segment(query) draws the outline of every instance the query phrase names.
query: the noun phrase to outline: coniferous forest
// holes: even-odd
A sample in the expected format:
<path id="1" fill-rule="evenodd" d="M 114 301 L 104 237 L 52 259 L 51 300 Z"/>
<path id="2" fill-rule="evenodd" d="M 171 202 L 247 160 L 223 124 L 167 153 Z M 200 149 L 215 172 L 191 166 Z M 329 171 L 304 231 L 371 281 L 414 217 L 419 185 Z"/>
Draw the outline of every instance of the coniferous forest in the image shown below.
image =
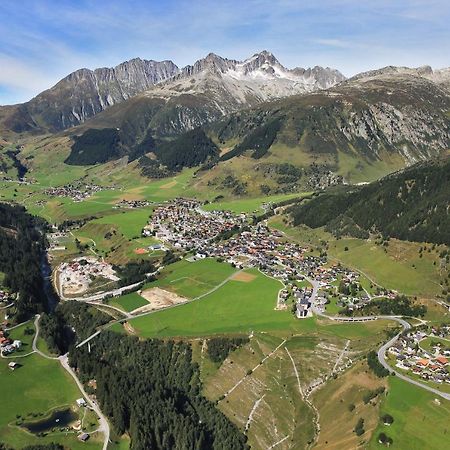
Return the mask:
<path id="1" fill-rule="evenodd" d="M 189 344 L 151 340 L 141 341 L 137 338 L 104 331 L 91 344 L 91 353 L 86 346 L 70 351 L 70 363 L 77 370 L 83 383 L 95 378 L 97 384 L 96 394 L 102 410 L 107 414 L 118 434 L 130 433 L 132 450 L 170 449 L 227 450 L 247 449 L 246 437 L 209 401 L 200 394 L 201 387 L 198 366 L 192 362 L 192 352 Z"/>
<path id="2" fill-rule="evenodd" d="M 340 190 L 325 193 L 308 202 L 295 206 L 291 210 L 295 225 L 304 224 L 314 228 L 324 226 L 330 231 L 338 235 L 342 233 L 341 227 L 345 226 L 347 230 L 353 229 L 356 233 L 346 233 L 358 237 L 363 237 L 364 232 L 372 231 L 380 232 L 384 235 L 406 240 L 450 245 L 450 218 L 449 209 L 450 187 L 450 158 L 446 160 L 427 164 L 419 164 L 402 172 L 391 175 L 361 188 L 354 188 L 349 192 Z"/>
<path id="3" fill-rule="evenodd" d="M 3 284 L 13 292 L 18 294 L 15 304 L 15 320 L 19 322 L 28 318 L 33 314 L 43 311 L 46 307 L 46 300 L 40 266 L 45 250 L 45 236 L 42 230 L 45 228 L 45 222 L 27 213 L 23 207 L 6 204 L 0 204 L 0 271 L 6 275 Z"/>

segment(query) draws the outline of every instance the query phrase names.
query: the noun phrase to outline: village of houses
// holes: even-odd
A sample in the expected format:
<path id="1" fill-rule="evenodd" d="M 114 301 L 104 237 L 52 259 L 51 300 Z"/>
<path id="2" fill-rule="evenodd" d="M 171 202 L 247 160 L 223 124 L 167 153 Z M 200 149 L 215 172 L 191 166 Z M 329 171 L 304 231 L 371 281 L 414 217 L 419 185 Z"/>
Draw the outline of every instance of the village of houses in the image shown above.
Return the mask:
<path id="1" fill-rule="evenodd" d="M 6 329 L 9 323 L 8 321 L 9 317 L 7 310 L 14 305 L 15 295 L 9 292 L 0 288 L 0 309 L 3 313 L 2 321 L 0 325 L 0 351 L 2 356 L 7 355 L 14 352 L 22 347 L 22 341 L 15 339 L 11 339 L 7 330 Z M 10 366 L 11 370 L 14 367 Z"/>
<path id="2" fill-rule="evenodd" d="M 199 201 L 180 198 L 158 205 L 154 210 L 147 225 L 142 229 L 142 236 L 154 236 L 161 244 L 151 244 L 148 249 L 171 249 L 185 252 L 189 261 L 210 257 L 230 263 L 239 268 L 255 267 L 268 276 L 280 280 L 284 286 L 280 291 L 275 309 L 291 309 L 298 319 L 311 317 L 314 312 L 325 313 L 331 297 L 337 300 L 337 305 L 351 311 L 360 309 L 374 298 L 359 284 L 360 274 L 342 266 L 328 263 L 326 256 L 315 256 L 304 246 L 286 240 L 280 231 L 270 228 L 263 222 L 253 224 L 248 214 L 236 214 L 223 210 L 204 211 Z M 61 292 L 69 296 L 81 295 L 89 290 L 94 280 L 103 279 L 105 283 L 100 286 L 102 294 L 108 295 L 107 285 L 111 290 L 119 279 L 110 264 L 93 256 L 83 256 L 59 266 Z M 446 359 L 449 352 L 434 356 L 408 345 L 408 339 L 418 338 L 405 335 L 389 351 L 397 356 L 397 365 L 404 370 L 411 370 L 424 378 L 439 382 L 449 382 Z M 357 294 L 344 294 L 338 291 L 339 283 L 359 286 Z M 319 286 L 318 294 L 312 297 L 311 279 Z M 384 290 L 381 295 L 392 298 L 397 294 L 393 291 Z M 142 205 L 124 202 L 119 207 L 134 208 Z M 121 295 L 116 288 L 113 294 Z"/>
<path id="3" fill-rule="evenodd" d="M 395 361 L 395 365 L 397 368 L 421 378 L 426 381 L 430 381 L 439 384 L 445 383 L 450 384 L 450 368 L 449 364 L 450 352 L 450 326 L 447 325 L 439 327 L 433 327 L 427 332 L 419 330 L 405 332 L 387 351 Z M 421 344 L 426 339 L 431 340 L 430 350 L 424 349 Z"/>
<path id="4" fill-rule="evenodd" d="M 109 188 L 93 184 L 83 184 L 80 182 L 73 184 L 68 184 L 63 186 L 48 188 L 44 190 L 44 194 L 53 197 L 63 197 L 68 198 L 76 202 L 81 202 L 89 198 L 95 194 Z"/>

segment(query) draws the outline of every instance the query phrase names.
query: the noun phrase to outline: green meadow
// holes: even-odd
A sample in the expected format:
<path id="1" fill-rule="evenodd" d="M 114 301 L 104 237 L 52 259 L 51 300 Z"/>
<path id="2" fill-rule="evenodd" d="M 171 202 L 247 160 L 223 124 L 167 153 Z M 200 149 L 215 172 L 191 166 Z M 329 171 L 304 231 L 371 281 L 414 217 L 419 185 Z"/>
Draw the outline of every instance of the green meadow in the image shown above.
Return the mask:
<path id="1" fill-rule="evenodd" d="M 141 337 L 196 336 L 226 333 L 248 333 L 252 331 L 283 330 L 295 328 L 296 320 L 289 311 L 274 311 L 277 295 L 282 286 L 280 282 L 267 277 L 255 269 L 251 269 L 243 272 L 254 277 L 251 281 L 244 281 L 230 280 L 217 290 L 201 299 L 170 309 L 147 315 L 130 321 L 130 323 Z M 315 324 L 312 318 L 302 321 L 303 326 L 314 330 Z"/>
<path id="2" fill-rule="evenodd" d="M 151 208 L 138 208 L 140 209 L 124 210 L 119 210 L 119 212 L 115 214 L 111 214 L 92 221 L 92 223 L 107 224 L 113 226 L 121 232 L 126 238 L 131 239 L 140 236 L 142 229 L 147 223 L 153 209 Z"/>
<path id="3" fill-rule="evenodd" d="M 145 299 L 135 292 L 116 298 L 112 299 L 107 303 L 125 311 L 128 312 L 132 311 L 140 307 L 147 305 L 149 303 Z"/>
<path id="4" fill-rule="evenodd" d="M 439 272 L 433 262 L 438 259 L 435 253 L 425 253 L 421 259 L 418 252 L 420 244 L 391 240 L 386 253 L 384 247 L 376 245 L 372 242 L 356 239 L 341 239 L 330 243 L 329 253 L 345 264 L 360 270 L 380 284 L 385 287 L 397 290 L 408 295 L 433 296 L 441 291 L 439 283 Z"/>
<path id="5" fill-rule="evenodd" d="M 181 296 L 191 299 L 204 294 L 212 290 L 227 278 L 237 271 L 230 264 L 218 262 L 210 257 L 205 259 L 199 260 L 194 262 L 190 262 L 184 259 L 168 266 L 161 273 L 158 280 L 145 286 L 145 288 L 158 287 L 171 291 Z"/>
<path id="6" fill-rule="evenodd" d="M 92 439 L 86 443 L 81 443 L 77 440 L 75 432 L 62 432 L 56 431 L 44 437 L 38 437 L 17 426 L 16 422 L 21 418 L 25 420 L 31 420 L 47 414 L 53 409 L 60 407 L 75 407 L 75 400 L 81 396 L 72 378 L 66 373 L 57 360 L 48 360 L 35 354 L 22 358 L 16 358 L 22 366 L 12 372 L 7 365 L 12 359 L 0 359 L 0 378 L 2 381 L 1 394 L 0 441 L 15 448 L 20 448 L 26 445 L 58 442 L 73 450 L 86 449 L 98 449 L 100 445 L 98 439 Z"/>
<path id="7" fill-rule="evenodd" d="M 395 377 L 389 377 L 389 386 L 387 395 L 382 402 L 380 415 L 389 414 L 395 419 L 391 426 L 385 426 L 380 422 L 374 433 L 370 442 L 370 450 L 386 448 L 377 442 L 378 434 L 382 432 L 393 439 L 392 449 L 407 450 L 440 450 L 449 447 L 444 443 L 449 441 L 448 436 L 450 425 L 450 402 L 440 398 L 436 401 L 436 396 L 421 388 L 417 387 Z"/>
<path id="8" fill-rule="evenodd" d="M 22 342 L 22 346 L 20 350 L 15 352 L 15 354 L 26 354 L 32 351 L 32 343 L 34 336 L 35 332 L 35 328 L 33 323 L 34 322 L 30 321 L 14 329 L 9 332 L 10 338 L 14 340 L 19 340 Z"/>

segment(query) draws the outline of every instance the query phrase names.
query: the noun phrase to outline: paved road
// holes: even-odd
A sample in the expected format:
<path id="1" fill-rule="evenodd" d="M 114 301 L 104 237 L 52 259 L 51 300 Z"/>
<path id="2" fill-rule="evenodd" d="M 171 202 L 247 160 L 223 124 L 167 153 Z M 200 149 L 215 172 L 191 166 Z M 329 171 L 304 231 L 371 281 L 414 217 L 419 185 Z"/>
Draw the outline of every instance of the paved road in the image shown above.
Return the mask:
<path id="1" fill-rule="evenodd" d="M 397 377 L 405 381 L 427 390 L 432 393 L 446 399 L 446 400 L 450 400 L 450 394 L 438 390 L 432 387 L 410 378 L 399 372 L 393 368 L 387 363 L 385 355 L 387 349 L 395 343 L 401 333 L 400 333 L 395 336 L 378 350 L 378 359 L 381 364 L 388 370 L 392 373 L 393 371 Z"/>
<path id="2" fill-rule="evenodd" d="M 14 304 L 14 302 L 11 303 L 5 306 L 1 307 L 0 306 L 0 310 L 6 309 L 12 307 Z"/>
<path id="3" fill-rule="evenodd" d="M 32 347 L 33 351 L 37 353 L 41 356 L 47 359 L 57 360 L 59 358 L 55 357 L 52 357 L 46 354 L 39 350 L 37 346 L 37 342 L 40 330 L 39 325 L 40 316 L 38 313 L 35 317 L 34 326 L 35 324 L 35 334 L 32 343 Z"/>
<path id="4" fill-rule="evenodd" d="M 104 440 L 102 450 L 107 450 L 110 437 L 110 427 L 106 417 L 105 417 L 97 404 L 88 396 L 83 387 L 76 374 L 70 366 L 68 362 L 68 354 L 58 357 L 53 357 L 46 354 L 39 350 L 37 346 L 37 342 L 40 330 L 39 325 L 40 315 L 36 315 L 34 323 L 36 329 L 32 344 L 33 351 L 29 354 L 36 353 L 45 358 L 51 360 L 59 360 L 63 368 L 69 373 L 76 383 L 83 396 L 99 418 L 99 427 L 97 431 L 104 434 Z"/>
<path id="5" fill-rule="evenodd" d="M 148 311 L 128 317 L 121 319 L 115 320 L 107 324 L 100 329 L 95 331 L 94 333 L 76 346 L 78 348 L 84 345 L 101 333 L 101 331 L 109 328 L 117 323 L 122 323 L 127 321 L 131 319 L 134 319 L 152 314 L 162 311 L 182 306 L 192 302 L 197 301 L 211 294 L 219 289 L 243 270 L 238 270 L 240 271 L 235 272 L 225 279 L 223 281 L 207 292 L 196 297 L 186 302 L 171 305 L 164 308 Z"/>
<path id="6" fill-rule="evenodd" d="M 28 320 L 26 321 L 25 321 L 16 325 L 11 327 L 5 328 L 5 331 L 8 331 L 13 330 L 26 324 L 30 321 Z"/>
<path id="7" fill-rule="evenodd" d="M 79 380 L 76 374 L 70 366 L 68 362 L 68 354 L 58 357 L 59 361 L 63 367 L 72 377 L 75 381 L 80 391 L 88 403 L 99 418 L 99 425 L 98 431 L 104 434 L 104 440 L 102 450 L 107 450 L 108 445 L 110 438 L 110 428 L 109 423 L 107 419 L 103 414 L 96 402 L 95 402 L 89 397 L 85 391 L 83 386 Z"/>
<path id="8" fill-rule="evenodd" d="M 374 316 L 350 317 L 330 316 L 318 310 L 314 305 L 314 301 L 317 295 L 319 284 L 316 280 L 307 279 L 313 286 L 313 293 L 311 297 L 312 307 L 313 312 L 317 315 L 334 321 L 345 322 L 362 322 L 376 320 L 392 320 L 398 322 L 403 327 L 403 331 L 411 328 L 410 324 L 399 316 L 386 315 Z M 424 389 L 447 400 L 450 400 L 450 394 L 446 393 L 408 377 L 391 367 L 386 360 L 386 350 L 390 347 L 397 341 L 401 333 L 399 333 L 378 349 L 377 355 L 380 363 L 384 367 L 391 373 L 395 373 L 398 378 Z"/>

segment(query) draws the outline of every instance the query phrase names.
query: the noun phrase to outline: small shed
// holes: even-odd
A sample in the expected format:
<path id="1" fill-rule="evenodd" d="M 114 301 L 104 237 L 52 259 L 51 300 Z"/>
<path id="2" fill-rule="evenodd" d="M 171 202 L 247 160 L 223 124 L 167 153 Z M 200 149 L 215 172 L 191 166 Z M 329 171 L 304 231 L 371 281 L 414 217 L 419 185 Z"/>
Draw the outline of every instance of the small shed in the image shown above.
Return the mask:
<path id="1" fill-rule="evenodd" d="M 8 363 L 8 365 L 9 369 L 13 371 L 20 366 L 19 365 L 17 362 L 12 361 Z"/>

